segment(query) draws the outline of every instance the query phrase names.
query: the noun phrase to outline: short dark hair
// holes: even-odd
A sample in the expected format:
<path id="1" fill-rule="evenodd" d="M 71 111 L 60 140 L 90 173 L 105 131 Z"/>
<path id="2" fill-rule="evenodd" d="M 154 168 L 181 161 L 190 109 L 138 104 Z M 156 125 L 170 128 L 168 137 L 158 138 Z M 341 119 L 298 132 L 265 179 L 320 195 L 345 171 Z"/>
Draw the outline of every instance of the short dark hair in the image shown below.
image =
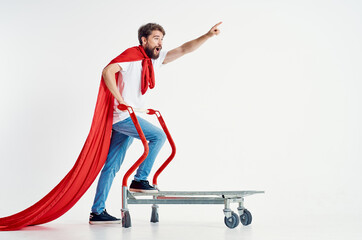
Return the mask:
<path id="1" fill-rule="evenodd" d="M 148 38 L 152 33 L 152 31 L 157 30 L 161 32 L 162 32 L 163 35 L 165 35 L 165 31 L 161 25 L 154 23 L 149 23 L 142 26 L 138 29 L 138 37 L 140 45 L 142 45 L 142 37 Z"/>

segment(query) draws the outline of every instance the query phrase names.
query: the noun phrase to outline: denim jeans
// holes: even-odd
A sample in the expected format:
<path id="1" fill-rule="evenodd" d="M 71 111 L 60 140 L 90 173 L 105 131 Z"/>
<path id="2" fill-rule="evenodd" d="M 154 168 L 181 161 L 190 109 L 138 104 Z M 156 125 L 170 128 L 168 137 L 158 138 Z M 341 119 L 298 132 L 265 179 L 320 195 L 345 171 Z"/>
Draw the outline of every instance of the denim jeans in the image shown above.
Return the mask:
<path id="1" fill-rule="evenodd" d="M 105 208 L 105 203 L 114 178 L 117 172 L 118 172 L 123 161 L 127 150 L 132 143 L 134 138 L 140 138 L 134 125 L 130 117 L 112 125 L 112 133 L 110 146 L 108 156 L 99 178 L 94 202 L 92 208 L 92 212 L 98 214 L 102 213 Z M 156 157 L 164 143 L 166 139 L 166 135 L 160 128 L 156 127 L 147 121 L 139 117 L 137 118 L 141 127 L 148 142 L 149 148 L 149 152 L 147 157 L 139 167 L 135 176 L 134 177 L 135 180 L 146 180 L 150 172 Z"/>

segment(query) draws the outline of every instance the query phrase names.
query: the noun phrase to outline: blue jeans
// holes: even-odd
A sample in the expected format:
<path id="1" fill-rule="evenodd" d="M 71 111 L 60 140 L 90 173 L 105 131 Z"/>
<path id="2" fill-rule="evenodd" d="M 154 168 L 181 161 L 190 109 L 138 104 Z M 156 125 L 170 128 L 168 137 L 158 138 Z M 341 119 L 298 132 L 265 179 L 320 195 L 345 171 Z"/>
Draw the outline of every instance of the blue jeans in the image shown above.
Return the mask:
<path id="1" fill-rule="evenodd" d="M 94 202 L 92 208 L 92 212 L 98 214 L 102 213 L 105 208 L 105 203 L 114 178 L 117 172 L 118 172 L 123 161 L 127 150 L 132 143 L 134 138 L 140 138 L 134 125 L 130 117 L 112 125 L 112 133 L 110 146 L 108 156 L 99 178 Z M 146 180 L 150 172 L 156 157 L 164 143 L 166 139 L 166 135 L 160 128 L 156 127 L 147 121 L 139 117 L 137 118 L 141 127 L 148 142 L 149 148 L 149 152 L 147 157 L 139 167 L 135 176 L 134 177 L 135 180 Z"/>

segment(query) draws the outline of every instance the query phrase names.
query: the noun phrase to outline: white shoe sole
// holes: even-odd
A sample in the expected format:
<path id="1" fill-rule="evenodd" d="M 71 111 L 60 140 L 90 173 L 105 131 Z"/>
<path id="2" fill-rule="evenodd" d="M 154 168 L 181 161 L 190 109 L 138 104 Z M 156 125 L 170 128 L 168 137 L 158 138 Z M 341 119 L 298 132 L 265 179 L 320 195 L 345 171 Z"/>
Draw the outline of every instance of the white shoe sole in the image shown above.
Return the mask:
<path id="1" fill-rule="evenodd" d="M 89 224 L 93 225 L 106 224 L 120 224 L 121 222 L 121 220 L 116 220 L 118 221 L 89 221 Z"/>
<path id="2" fill-rule="evenodd" d="M 132 192 L 147 193 L 157 193 L 160 191 L 156 190 L 148 190 L 136 189 L 130 188 L 129 190 Z"/>

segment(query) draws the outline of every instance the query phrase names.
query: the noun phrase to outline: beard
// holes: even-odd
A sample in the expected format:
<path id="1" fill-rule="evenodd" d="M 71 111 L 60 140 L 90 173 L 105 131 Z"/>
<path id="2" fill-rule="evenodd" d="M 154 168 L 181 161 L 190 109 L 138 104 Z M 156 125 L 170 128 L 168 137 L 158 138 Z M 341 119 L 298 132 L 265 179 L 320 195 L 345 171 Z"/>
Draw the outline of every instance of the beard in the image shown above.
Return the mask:
<path id="1" fill-rule="evenodd" d="M 147 45 L 145 49 L 145 52 L 149 58 L 153 59 L 157 59 L 159 56 L 159 51 L 158 54 L 155 54 L 155 51 L 157 47 L 156 47 L 152 48 L 151 48 Z M 159 48 L 161 49 L 161 47 L 158 47 Z"/>

